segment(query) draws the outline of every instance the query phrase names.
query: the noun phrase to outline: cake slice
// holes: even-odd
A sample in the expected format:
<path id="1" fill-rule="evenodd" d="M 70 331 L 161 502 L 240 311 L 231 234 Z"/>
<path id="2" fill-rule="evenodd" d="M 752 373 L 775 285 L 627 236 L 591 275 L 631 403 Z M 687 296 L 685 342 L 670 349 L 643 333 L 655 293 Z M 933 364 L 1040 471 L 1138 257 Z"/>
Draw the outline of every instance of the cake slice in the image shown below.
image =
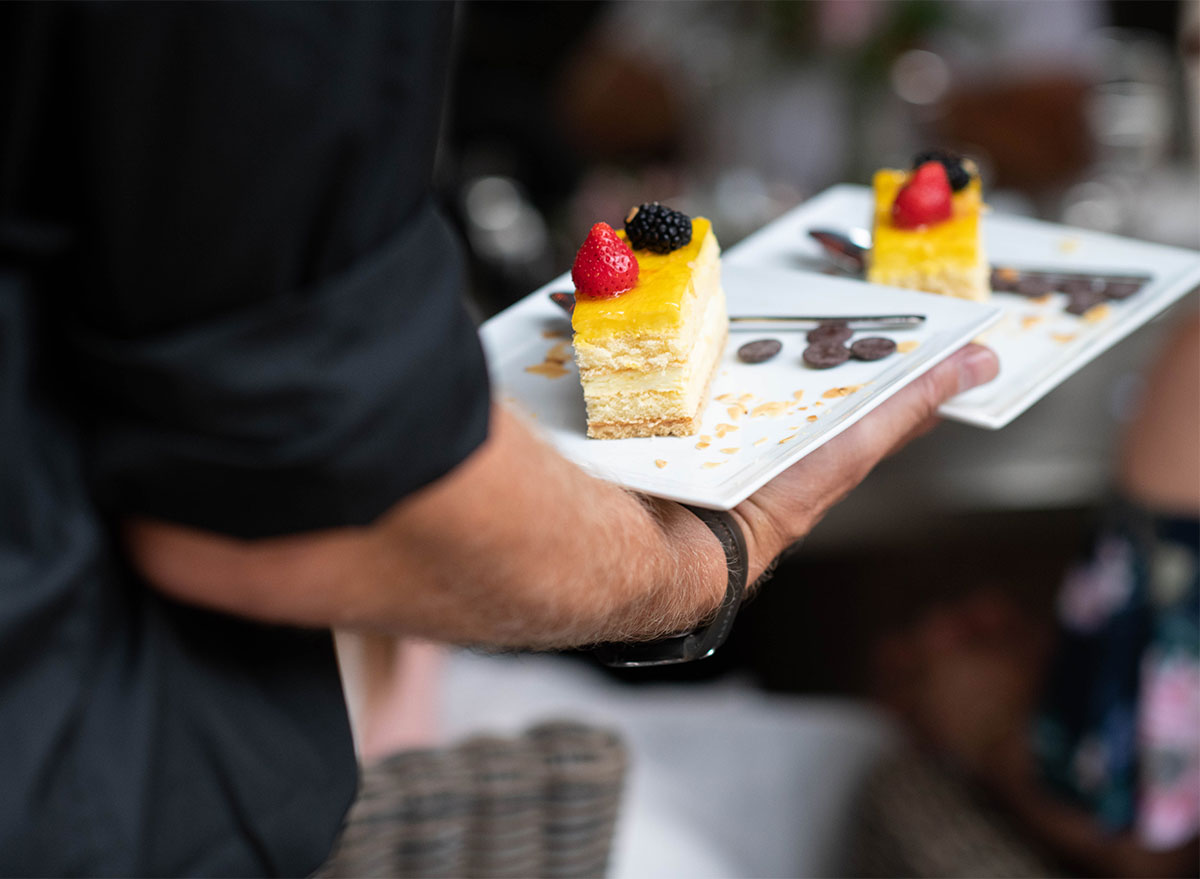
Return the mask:
<path id="1" fill-rule="evenodd" d="M 867 279 L 873 283 L 906 288 L 977 301 L 986 301 L 990 294 L 990 274 L 981 236 L 981 214 L 984 209 L 979 174 L 972 162 L 940 153 L 937 162 L 947 170 L 947 184 L 954 189 L 950 194 L 948 216 L 923 223 L 897 210 L 897 200 L 926 164 L 911 172 L 885 168 L 876 172 L 873 183 L 875 201 L 872 246 L 868 259 Z"/>
<path id="2" fill-rule="evenodd" d="M 690 241 L 665 254 L 645 248 L 634 249 L 637 262 L 637 281 L 630 290 L 608 298 L 591 297 L 577 286 L 573 318 L 575 357 L 583 387 L 589 438 L 618 438 L 697 434 L 713 376 L 724 349 L 728 328 L 725 297 L 720 278 L 720 249 L 708 219 L 694 218 L 690 223 Z M 626 233 L 616 233 L 626 242 Z"/>

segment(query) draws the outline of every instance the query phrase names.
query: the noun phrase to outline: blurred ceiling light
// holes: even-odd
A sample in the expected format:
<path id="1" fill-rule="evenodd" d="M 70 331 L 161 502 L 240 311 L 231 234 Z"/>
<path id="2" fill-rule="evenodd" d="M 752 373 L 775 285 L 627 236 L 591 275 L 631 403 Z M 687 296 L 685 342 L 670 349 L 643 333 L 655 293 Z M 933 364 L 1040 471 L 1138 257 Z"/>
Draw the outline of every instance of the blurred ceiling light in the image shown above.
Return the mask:
<path id="1" fill-rule="evenodd" d="M 514 182 L 510 178 L 495 176 L 487 176 L 473 180 L 468 184 L 465 195 L 465 205 L 468 216 L 471 222 L 483 229 L 494 230 L 506 228 L 515 222 L 521 210 L 522 195 Z"/>
<path id="2" fill-rule="evenodd" d="M 507 177 L 485 176 L 470 181 L 465 187 L 463 202 L 469 242 L 477 255 L 494 262 L 509 266 L 531 262 L 543 255 L 548 246 L 548 231 L 544 220 L 540 213 L 528 200 L 516 182 Z"/>
<path id="3" fill-rule="evenodd" d="M 890 71 L 890 79 L 893 90 L 900 98 L 909 103 L 923 106 L 938 103 L 946 94 L 950 85 L 950 72 L 946 63 L 938 54 L 925 50 L 909 50 L 900 55 L 893 64 Z"/>

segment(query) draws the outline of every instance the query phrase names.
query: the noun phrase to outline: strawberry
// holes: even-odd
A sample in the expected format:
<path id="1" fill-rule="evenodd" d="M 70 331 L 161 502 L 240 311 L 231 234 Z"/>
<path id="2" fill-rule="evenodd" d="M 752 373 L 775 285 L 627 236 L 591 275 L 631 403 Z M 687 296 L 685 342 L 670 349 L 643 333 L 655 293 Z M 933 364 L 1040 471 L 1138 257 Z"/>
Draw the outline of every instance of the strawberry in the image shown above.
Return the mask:
<path id="1" fill-rule="evenodd" d="M 897 194 L 892 207 L 892 220 L 897 227 L 910 229 L 947 220 L 952 214 L 951 188 L 945 167 L 938 161 L 929 161 L 920 165 Z"/>
<path id="2" fill-rule="evenodd" d="M 591 229 L 585 241 L 578 252 L 571 273 L 577 294 L 589 298 L 611 298 L 628 291 L 636 284 L 639 272 L 638 263 L 631 249 L 607 223 L 597 223 Z"/>

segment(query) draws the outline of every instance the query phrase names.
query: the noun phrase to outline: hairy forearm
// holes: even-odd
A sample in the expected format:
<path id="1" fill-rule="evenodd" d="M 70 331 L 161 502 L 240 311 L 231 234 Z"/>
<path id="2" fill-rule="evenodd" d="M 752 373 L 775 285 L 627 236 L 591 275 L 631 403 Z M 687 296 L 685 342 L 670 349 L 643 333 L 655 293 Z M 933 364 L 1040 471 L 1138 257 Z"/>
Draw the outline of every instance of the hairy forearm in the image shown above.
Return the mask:
<path id="1" fill-rule="evenodd" d="M 543 445 L 512 417 L 497 411 L 488 444 L 452 476 L 417 497 L 420 512 L 405 504 L 379 522 L 375 536 L 378 547 L 365 583 L 411 582 L 417 587 L 401 612 L 414 615 L 434 628 L 420 632 L 425 636 L 499 644 L 557 646 L 623 636 L 645 636 L 689 626 L 719 603 L 725 579 L 723 553 L 705 526 L 677 505 L 648 501 L 588 475 Z M 387 592 L 371 589 L 362 608 L 352 608 L 352 624 L 371 624 L 370 598 Z M 462 504 L 463 491 L 478 502 Z"/>
<path id="2" fill-rule="evenodd" d="M 303 625 L 371 628 L 460 643 L 531 647 L 567 646 L 617 638 L 642 638 L 690 627 L 717 607 L 725 589 L 726 565 L 719 543 L 706 526 L 679 505 L 642 498 L 586 474 L 541 443 L 512 416 L 497 409 L 488 442 L 451 474 L 403 501 L 368 528 L 334 530 L 311 535 L 247 542 L 160 523 L 132 523 L 129 529 L 131 554 L 150 581 L 180 598 L 256 618 Z M 773 549 L 755 546 L 753 571 L 761 570 Z"/>
<path id="3" fill-rule="evenodd" d="M 138 521 L 126 525 L 130 558 L 149 582 L 179 599 L 261 619 L 307 625 L 371 628 L 459 643 L 530 647 L 577 645 L 617 638 L 642 638 L 691 627 L 719 605 L 728 576 L 720 543 L 697 518 L 677 504 L 646 499 L 589 476 L 548 448 L 509 413 L 495 408 L 487 442 L 450 474 L 403 500 L 371 526 L 249 543 L 160 522 Z M 996 357 L 979 346 L 970 346 L 935 367 L 844 433 L 774 478 L 732 511 L 747 537 L 751 583 L 780 551 L 804 534 L 887 453 L 927 428 L 939 404 L 996 375 Z"/>

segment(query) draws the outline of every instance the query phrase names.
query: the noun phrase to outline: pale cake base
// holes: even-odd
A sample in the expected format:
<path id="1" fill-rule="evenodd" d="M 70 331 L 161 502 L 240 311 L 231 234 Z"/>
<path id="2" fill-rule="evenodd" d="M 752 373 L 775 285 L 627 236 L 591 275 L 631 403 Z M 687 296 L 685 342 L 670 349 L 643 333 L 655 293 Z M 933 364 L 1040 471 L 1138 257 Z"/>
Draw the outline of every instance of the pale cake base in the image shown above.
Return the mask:
<path id="1" fill-rule="evenodd" d="M 612 439 L 663 436 L 690 436 L 698 433 L 704 412 L 707 406 L 712 383 L 721 359 L 717 356 L 713 358 L 696 410 L 691 416 L 683 417 L 634 421 L 588 422 L 587 434 L 589 438 Z M 726 327 L 717 346 L 717 351 L 723 351 L 728 337 L 728 332 Z"/>
<path id="2" fill-rule="evenodd" d="M 872 283 L 938 294 L 972 301 L 985 302 L 990 298 L 990 271 L 987 264 L 973 266 L 951 267 L 945 266 L 935 274 L 897 267 L 891 270 L 871 268 L 867 279 Z"/>

